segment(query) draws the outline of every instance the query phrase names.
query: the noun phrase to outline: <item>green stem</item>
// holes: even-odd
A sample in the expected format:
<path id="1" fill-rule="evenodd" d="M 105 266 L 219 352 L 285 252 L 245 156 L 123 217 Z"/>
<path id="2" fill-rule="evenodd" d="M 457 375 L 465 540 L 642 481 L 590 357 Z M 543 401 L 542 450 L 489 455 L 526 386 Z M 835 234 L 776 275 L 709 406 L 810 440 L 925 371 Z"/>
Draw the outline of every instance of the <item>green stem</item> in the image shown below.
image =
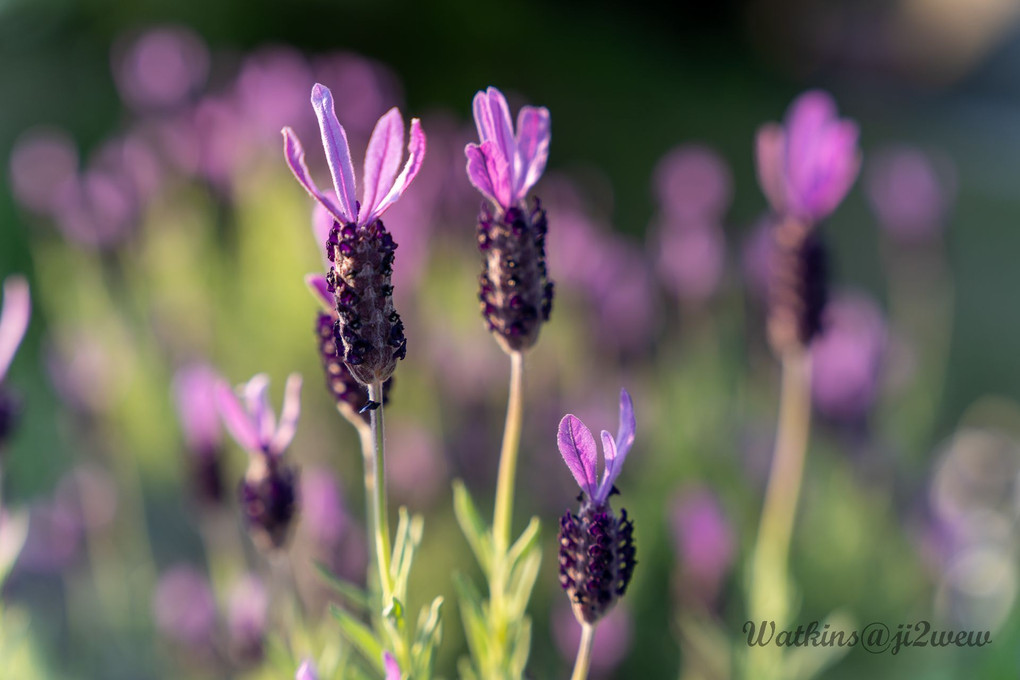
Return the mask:
<path id="1" fill-rule="evenodd" d="M 789 614 L 790 602 L 788 564 L 789 550 L 803 475 L 805 455 L 809 436 L 811 415 L 810 390 L 810 356 L 802 350 L 788 352 L 782 359 L 782 381 L 779 420 L 774 453 L 754 552 L 752 557 L 749 611 L 751 620 L 758 626 L 764 620 L 775 621 L 777 629 L 783 627 Z M 781 675 L 781 649 L 771 646 L 751 651 L 751 672 L 747 677 L 762 680 Z"/>
<path id="2" fill-rule="evenodd" d="M 582 634 L 572 675 L 570 680 L 584 680 L 587 678 L 589 669 L 595 629 L 595 625 L 584 623 L 582 626 Z"/>
<path id="3" fill-rule="evenodd" d="M 511 352 L 511 370 L 508 403 L 498 473 L 493 525 L 494 547 L 496 555 L 500 560 L 509 548 L 513 506 L 514 490 L 523 412 L 522 402 L 523 356 L 521 352 Z"/>
<path id="4" fill-rule="evenodd" d="M 391 547 L 390 542 L 385 487 L 384 439 L 383 424 L 383 391 L 381 381 L 376 381 L 369 386 L 369 400 L 378 403 L 378 407 L 370 411 L 371 455 L 365 457 L 365 476 L 366 492 L 371 492 L 372 505 L 370 529 L 375 538 L 377 564 L 379 572 L 384 607 L 388 605 L 393 593 L 393 587 L 390 576 Z"/>

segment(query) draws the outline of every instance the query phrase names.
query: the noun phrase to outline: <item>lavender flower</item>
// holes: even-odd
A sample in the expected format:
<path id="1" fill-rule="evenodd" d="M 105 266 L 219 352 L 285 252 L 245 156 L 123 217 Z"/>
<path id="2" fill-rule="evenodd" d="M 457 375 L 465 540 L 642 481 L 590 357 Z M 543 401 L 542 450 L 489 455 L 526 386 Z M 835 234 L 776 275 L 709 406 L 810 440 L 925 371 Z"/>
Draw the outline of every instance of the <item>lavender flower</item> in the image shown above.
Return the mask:
<path id="1" fill-rule="evenodd" d="M 385 671 L 385 680 L 401 680 L 402 677 L 401 670 L 395 658 L 392 653 L 387 651 L 383 653 L 383 660 Z"/>
<path id="2" fill-rule="evenodd" d="M 210 643 L 215 626 L 216 612 L 215 600 L 205 575 L 190 565 L 178 565 L 169 569 L 160 577 L 153 600 L 153 607 L 157 626 L 164 635 L 180 643 L 196 648 L 207 647 Z"/>
<path id="3" fill-rule="evenodd" d="M 4 388 L 4 381 L 15 354 L 24 337 L 31 316 L 31 303 L 28 282 L 21 276 L 10 276 L 3 281 L 3 306 L 0 312 L 0 447 L 2 447 L 13 430 L 20 407 L 20 401 Z"/>
<path id="4" fill-rule="evenodd" d="M 222 437 L 216 405 L 216 388 L 218 377 L 212 368 L 202 363 L 182 368 L 176 375 L 174 381 L 174 395 L 186 445 L 190 453 L 189 464 L 194 495 L 200 503 L 211 505 L 217 504 L 223 500 L 223 485 L 221 465 L 222 453 Z"/>
<path id="5" fill-rule="evenodd" d="M 672 530 L 674 546 L 681 564 L 682 596 L 686 599 L 694 599 L 706 605 L 713 605 L 736 556 L 736 541 L 732 526 L 713 493 L 705 488 L 689 488 L 679 492 L 672 503 L 669 517 Z"/>
<path id="6" fill-rule="evenodd" d="M 285 543 L 298 505 L 297 488 L 297 471 L 285 462 L 283 454 L 293 438 L 300 413 L 300 399 L 301 377 L 295 373 L 288 377 L 283 405 L 278 426 L 268 401 L 268 376 L 259 373 L 240 389 L 243 403 L 225 381 L 219 380 L 216 387 L 217 406 L 225 426 L 240 446 L 249 452 L 249 465 L 239 490 L 240 499 L 248 528 L 256 544 L 262 549 L 279 548 Z"/>
<path id="7" fill-rule="evenodd" d="M 261 580 L 253 574 L 247 574 L 234 585 L 230 593 L 228 613 L 228 627 L 232 654 L 243 663 L 256 662 L 262 658 L 264 637 L 266 633 L 269 596 Z"/>
<path id="8" fill-rule="evenodd" d="M 382 383 L 393 374 L 397 360 L 406 357 L 406 340 L 401 319 L 393 307 L 391 277 L 396 244 L 379 218 L 405 191 L 419 171 L 425 155 L 426 138 L 417 119 L 411 119 L 409 157 L 401 172 L 397 174 L 402 155 L 404 124 L 400 112 L 394 107 L 380 118 L 368 144 L 363 177 L 365 187 L 361 203 L 356 200 L 355 179 L 345 130 L 336 118 L 331 91 L 319 83 L 312 88 L 312 103 L 318 119 L 328 162 L 334 183 L 335 194 L 329 196 L 320 191 L 311 178 L 304 161 L 304 150 L 291 128 L 283 128 L 286 161 L 300 183 L 335 218 L 326 247 L 331 266 L 327 277 L 329 292 L 333 293 L 338 318 L 333 331 L 337 348 L 343 347 L 343 358 L 353 376 L 363 384 Z"/>
<path id="9" fill-rule="evenodd" d="M 296 672 L 295 676 L 295 680 L 319 680 L 319 676 L 316 667 L 310 659 L 305 659 Z"/>
<path id="10" fill-rule="evenodd" d="M 9 181 L 12 194 L 21 206 L 39 215 L 53 216 L 58 211 L 59 199 L 65 185 L 76 180 L 79 164 L 78 152 L 73 140 L 66 131 L 52 128 L 35 128 L 24 133 L 17 139 L 11 152 L 9 163 Z"/>
<path id="11" fill-rule="evenodd" d="M 636 562 L 632 535 L 633 525 L 624 509 L 616 519 L 607 499 L 616 491 L 614 484 L 634 440 L 635 424 L 632 401 L 626 390 L 621 390 L 619 430 L 615 440 L 606 430 L 601 433 L 604 468 L 602 479 L 597 481 L 597 449 L 591 431 L 574 415 L 568 414 L 560 422 L 557 441 L 561 455 L 582 490 L 580 512 L 576 515 L 567 511 L 560 521 L 559 542 L 560 584 L 570 597 L 576 618 L 580 623 L 595 624 L 627 590 Z"/>
<path id="12" fill-rule="evenodd" d="M 948 169 L 920 150 L 909 147 L 892 147 L 879 152 L 868 165 L 866 176 L 867 195 L 881 225 L 887 233 L 900 242 L 915 243 L 930 240 L 940 233 L 954 197 L 955 182 L 951 165 Z"/>
<path id="13" fill-rule="evenodd" d="M 535 343 L 542 323 L 549 319 L 553 296 L 553 283 L 548 279 L 545 260 L 546 214 L 536 197 L 528 211 L 524 197 L 541 175 L 546 165 L 550 135 L 550 120 L 548 109 L 525 106 L 520 111 L 515 135 L 506 99 L 498 89 L 491 87 L 476 94 L 473 104 L 474 117 L 481 143 L 466 145 L 467 173 L 470 181 L 493 205 L 483 204 L 478 220 L 478 244 L 484 260 L 479 295 L 483 315 L 489 328 L 503 349 L 509 353 L 527 349 Z"/>
<path id="14" fill-rule="evenodd" d="M 116 49 L 113 59 L 115 82 L 123 100 L 137 110 L 171 109 L 185 102 L 204 81 L 209 69 L 209 52 L 201 37 L 185 27 L 165 26 L 146 31 L 127 47 Z"/>
<path id="15" fill-rule="evenodd" d="M 757 165 L 760 184 L 779 220 L 775 230 L 774 266 L 770 275 L 768 332 L 773 349 L 779 354 L 807 346 L 821 329 L 821 316 L 826 300 L 827 258 L 815 225 L 831 214 L 846 195 L 857 176 L 860 165 L 860 154 L 857 146 L 858 128 L 854 122 L 837 118 L 835 102 L 825 92 L 811 91 L 800 96 L 789 108 L 785 127 L 768 123 L 757 134 Z"/>

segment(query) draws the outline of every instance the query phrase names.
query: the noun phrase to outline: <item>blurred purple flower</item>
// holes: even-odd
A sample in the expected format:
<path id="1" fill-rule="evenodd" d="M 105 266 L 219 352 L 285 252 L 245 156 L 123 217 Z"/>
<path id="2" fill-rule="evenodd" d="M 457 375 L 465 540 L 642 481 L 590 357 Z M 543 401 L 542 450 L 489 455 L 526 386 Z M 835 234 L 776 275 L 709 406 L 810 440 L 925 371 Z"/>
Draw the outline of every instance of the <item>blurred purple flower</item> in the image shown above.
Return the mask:
<path id="1" fill-rule="evenodd" d="M 69 135 L 63 129 L 35 128 L 24 133 L 16 140 L 10 156 L 9 167 L 11 190 L 16 200 L 25 208 L 37 214 L 51 216 L 56 212 L 57 198 L 63 191 L 63 186 L 77 178 L 79 160 L 77 148 Z"/>
<path id="2" fill-rule="evenodd" d="M 608 677 L 616 666 L 623 660 L 629 650 L 633 633 L 633 621 L 631 615 L 625 606 L 616 606 L 601 620 L 596 628 L 593 642 L 590 668 L 592 677 Z M 580 641 L 581 629 L 577 624 L 569 606 L 559 605 L 553 608 L 551 624 L 554 641 L 563 659 L 571 661 L 575 658 Z"/>
<path id="3" fill-rule="evenodd" d="M 881 225 L 894 238 L 908 243 L 931 239 L 940 233 L 955 195 L 955 177 L 951 166 L 937 165 L 935 161 L 919 149 L 902 146 L 888 148 L 876 153 L 869 162 L 865 176 L 868 197 Z"/>
<path id="4" fill-rule="evenodd" d="M 304 119 L 307 109 L 307 95 L 314 82 L 311 69 L 305 58 L 295 49 L 288 47 L 272 47 L 259 50 L 245 59 L 238 74 L 234 88 L 237 110 L 243 112 L 245 125 L 252 131 L 259 142 L 268 142 L 278 140 L 275 136 L 284 125 Z M 302 130 L 311 126 L 303 125 Z"/>
<path id="5" fill-rule="evenodd" d="M 350 526 L 350 519 L 345 509 L 339 486 L 335 477 L 330 471 L 324 468 L 313 467 L 303 470 L 301 479 L 302 517 L 301 532 L 306 534 L 312 544 L 323 549 L 327 554 L 332 552 L 340 543 Z"/>
<path id="6" fill-rule="evenodd" d="M 800 95 L 789 107 L 784 125 L 771 123 L 761 127 L 757 135 L 757 166 L 759 182 L 775 213 L 818 222 L 829 216 L 844 198 L 855 181 L 860 167 L 859 134 L 857 124 L 847 119 L 838 119 L 834 99 L 824 91 L 813 90 Z"/>
<path id="7" fill-rule="evenodd" d="M 320 680 L 315 666 L 310 659 L 305 659 L 295 673 L 295 680 Z"/>
<path id="8" fill-rule="evenodd" d="M 319 83 L 312 88 L 312 104 L 319 122 L 328 164 L 333 178 L 335 193 L 331 196 L 322 193 L 311 178 L 304 160 L 305 153 L 292 128 L 284 127 L 285 155 L 289 166 L 301 185 L 343 225 L 352 224 L 367 225 L 378 219 L 401 195 L 415 178 L 425 158 L 426 138 L 417 118 L 411 120 L 410 130 L 409 157 L 402 171 L 397 175 L 401 160 L 404 136 L 404 122 L 399 110 L 392 108 L 378 121 L 368 146 L 362 178 L 365 186 L 361 203 L 357 202 L 355 176 L 345 130 L 336 118 L 331 91 Z"/>
<path id="9" fill-rule="evenodd" d="M 241 400 L 225 380 L 218 378 L 215 397 L 218 410 L 224 424 L 239 445 L 251 454 L 264 454 L 270 457 L 280 457 L 293 439 L 300 414 L 300 393 L 302 381 L 299 374 L 291 374 L 287 380 L 283 404 L 278 424 L 268 400 L 269 377 L 265 374 L 258 374 L 247 383 L 238 388 Z"/>
<path id="10" fill-rule="evenodd" d="M 185 441 L 191 455 L 188 459 L 194 496 L 202 503 L 211 504 L 219 503 L 223 497 L 223 486 L 221 465 L 222 451 L 222 441 L 221 428 L 216 399 L 216 387 L 219 377 L 211 367 L 205 364 L 194 364 L 179 370 L 174 379 L 173 391 Z"/>
<path id="11" fill-rule="evenodd" d="M 733 529 L 714 494 L 706 488 L 692 487 L 683 490 L 676 495 L 670 507 L 669 516 L 674 544 L 680 564 L 683 583 L 683 596 L 687 598 L 698 598 L 705 605 L 713 604 L 734 561 L 736 550 L 736 541 Z"/>
<path id="12" fill-rule="evenodd" d="M 339 52 L 320 56 L 313 64 L 314 80 L 344 95 L 336 103 L 336 116 L 345 121 L 345 130 L 355 138 L 366 139 L 377 120 L 391 107 L 401 101 L 400 85 L 396 76 L 385 65 L 353 53 Z"/>
<path id="13" fill-rule="evenodd" d="M 27 538 L 17 563 L 18 568 L 40 573 L 57 573 L 62 571 L 77 557 L 81 544 L 83 527 L 80 516 L 80 508 L 67 502 L 66 498 L 54 494 L 53 499 L 34 502 L 29 511 L 29 522 Z"/>
<path id="14" fill-rule="evenodd" d="M 179 106 L 198 90 L 204 82 L 209 69 L 209 51 L 202 38 L 190 29 L 180 26 L 166 26 L 147 30 L 128 45 L 114 51 L 113 66 L 115 82 L 122 99 L 130 106 L 141 111 L 157 109 L 165 110 Z"/>
<path id="15" fill-rule="evenodd" d="M 405 424 L 387 428 L 387 451 L 388 461 L 387 480 L 394 496 L 412 507 L 423 507 L 435 500 L 440 490 L 446 488 L 446 468 L 440 443 L 432 432 L 423 426 L 414 424 Z"/>
<path id="16" fill-rule="evenodd" d="M 692 144 L 680 146 L 672 150 L 660 160 L 654 172 L 654 185 L 659 204 L 668 221 L 681 224 L 711 222 L 716 222 L 725 214 L 732 199 L 733 188 L 732 175 L 724 159 L 708 146 Z"/>
<path id="17" fill-rule="evenodd" d="M 833 300 L 826 308 L 822 333 L 811 345 L 812 369 L 812 395 L 815 406 L 824 416 L 843 421 L 858 421 L 867 415 L 879 392 L 887 343 L 887 331 L 883 315 L 875 303 L 862 295 L 848 294 Z"/>
<path id="18" fill-rule="evenodd" d="M 693 303 L 702 303 L 712 296 L 718 288 L 723 275 L 725 264 L 725 240 L 721 229 L 709 222 L 699 226 L 690 226 L 686 228 L 664 230 L 660 235 L 657 262 L 659 275 L 669 290 L 682 301 Z"/>
<path id="19" fill-rule="evenodd" d="M 155 622 L 161 633 L 175 641 L 193 647 L 207 647 L 212 640 L 216 619 L 216 608 L 214 596 L 205 575 L 190 565 L 181 564 L 171 567 L 160 576 L 153 600 Z"/>
<path id="20" fill-rule="evenodd" d="M 475 94 L 472 111 L 481 143 L 470 143 L 464 148 L 467 159 L 467 173 L 471 183 L 503 212 L 516 205 L 522 205 L 527 192 L 540 178 L 545 168 L 551 134 L 549 110 L 544 107 L 523 106 L 519 112 L 515 134 L 506 99 L 498 89 L 491 87 Z"/>
<path id="21" fill-rule="evenodd" d="M 401 680 L 402 677 L 401 670 L 393 654 L 386 650 L 383 654 L 383 662 L 385 670 L 385 680 Z"/>
<path id="22" fill-rule="evenodd" d="M 243 663 L 256 662 L 262 658 L 263 644 L 267 629 L 267 618 L 269 602 L 269 596 L 261 580 L 253 574 L 247 574 L 233 585 L 229 598 L 228 617 L 228 626 L 231 651 L 235 658 Z"/>
<path id="23" fill-rule="evenodd" d="M 29 285 L 23 276 L 11 275 L 3 281 L 3 305 L 0 311 L 0 448 L 4 445 L 15 426 L 20 408 L 20 400 L 5 388 L 4 381 L 15 354 L 22 341 L 27 330 L 31 314 L 31 303 Z"/>
<path id="24" fill-rule="evenodd" d="M 751 229 L 750 233 L 745 239 L 742 252 L 742 268 L 746 287 L 753 296 L 762 301 L 766 301 L 768 297 L 770 274 L 775 256 L 775 240 L 773 231 L 775 227 L 775 216 L 767 215 L 758 220 Z"/>

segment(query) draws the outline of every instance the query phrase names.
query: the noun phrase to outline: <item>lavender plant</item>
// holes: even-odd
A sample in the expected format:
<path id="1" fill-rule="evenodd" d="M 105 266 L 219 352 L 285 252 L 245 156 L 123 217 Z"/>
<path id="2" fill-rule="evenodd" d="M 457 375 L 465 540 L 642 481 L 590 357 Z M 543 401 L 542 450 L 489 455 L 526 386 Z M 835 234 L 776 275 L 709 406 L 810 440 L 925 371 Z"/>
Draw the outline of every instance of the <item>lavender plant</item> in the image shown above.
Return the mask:
<path id="1" fill-rule="evenodd" d="M 549 110 L 525 105 L 519 113 L 515 132 L 506 100 L 500 91 L 491 87 L 474 95 L 473 111 L 480 142 L 466 145 L 468 179 L 488 201 L 481 208 L 477 229 L 478 247 L 483 260 L 479 294 L 482 315 L 490 332 L 511 359 L 509 397 L 500 458 L 492 527 L 487 527 L 463 483 L 454 485 L 454 502 L 458 521 L 487 579 L 488 601 L 464 576 L 456 580 L 471 658 L 462 660 L 460 672 L 463 678 L 521 678 L 529 654 L 531 623 L 525 612 L 540 566 L 539 522 L 536 517 L 511 545 L 513 499 L 523 413 L 523 352 L 535 345 L 542 324 L 549 319 L 554 292 L 545 264 L 546 214 L 536 197 L 528 209 L 525 196 L 544 171 L 551 134 Z"/>

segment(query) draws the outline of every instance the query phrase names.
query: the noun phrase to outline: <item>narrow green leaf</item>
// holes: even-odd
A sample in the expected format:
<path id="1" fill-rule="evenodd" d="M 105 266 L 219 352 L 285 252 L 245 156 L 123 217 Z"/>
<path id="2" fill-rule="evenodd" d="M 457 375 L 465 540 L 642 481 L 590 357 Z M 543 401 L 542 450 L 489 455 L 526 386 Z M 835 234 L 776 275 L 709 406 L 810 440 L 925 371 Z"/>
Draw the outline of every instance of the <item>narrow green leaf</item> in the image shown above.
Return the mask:
<path id="1" fill-rule="evenodd" d="M 510 582 L 510 610 L 512 616 L 523 616 L 526 611 L 531 594 L 539 572 L 541 561 L 541 550 L 533 550 L 512 572 Z"/>
<path id="2" fill-rule="evenodd" d="M 314 568 L 327 584 L 348 602 L 362 609 L 367 610 L 369 606 L 368 596 L 357 586 L 338 577 L 330 571 L 328 567 L 320 562 L 314 562 Z"/>
<path id="3" fill-rule="evenodd" d="M 462 623 L 467 641 L 472 655 L 479 667 L 483 667 L 490 654 L 486 616 L 481 601 L 481 596 L 473 584 L 471 583 L 459 573 L 454 573 L 454 584 L 458 594 L 461 612 Z"/>
<path id="4" fill-rule="evenodd" d="M 455 516 L 484 573 L 490 577 L 494 559 L 492 553 L 492 543 L 488 527 L 482 519 L 469 493 L 461 480 L 455 480 L 453 483 Z"/>
<path id="5" fill-rule="evenodd" d="M 530 654 L 531 635 L 532 631 L 531 621 L 530 617 L 523 617 L 518 620 L 515 632 L 512 649 L 510 653 L 510 659 L 511 677 L 522 677 Z"/>
<path id="6" fill-rule="evenodd" d="M 383 649 L 369 628 L 336 605 L 331 605 L 330 610 L 334 617 L 338 620 L 342 633 L 354 647 L 358 649 L 368 662 L 381 673 L 385 671 L 382 660 Z"/>
<path id="7" fill-rule="evenodd" d="M 507 561 L 511 569 L 515 568 L 517 563 L 521 558 L 526 556 L 538 545 L 540 536 L 540 522 L 538 517 L 533 517 L 525 530 L 510 549 L 507 555 Z"/>

